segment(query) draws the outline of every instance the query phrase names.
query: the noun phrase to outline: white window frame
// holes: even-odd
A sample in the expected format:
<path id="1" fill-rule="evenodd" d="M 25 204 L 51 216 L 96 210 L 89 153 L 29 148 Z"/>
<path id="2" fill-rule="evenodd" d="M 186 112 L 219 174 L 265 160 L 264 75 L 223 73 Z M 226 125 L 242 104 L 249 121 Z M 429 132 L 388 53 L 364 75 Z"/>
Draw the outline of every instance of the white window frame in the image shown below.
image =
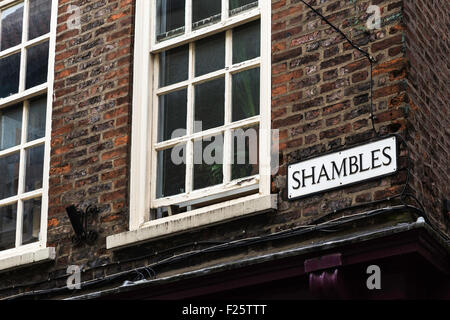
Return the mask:
<path id="1" fill-rule="evenodd" d="M 150 221 L 150 209 L 205 197 L 205 193 L 226 191 L 254 185 L 258 187 L 257 194 L 262 197 L 270 195 L 271 167 L 270 168 L 271 136 L 270 131 L 271 105 L 271 0 L 259 0 L 259 6 L 229 18 L 222 14 L 222 21 L 191 32 L 191 7 L 186 5 L 186 29 L 184 34 L 157 43 L 155 34 L 156 22 L 152 14 L 156 6 L 156 1 L 136 0 L 135 46 L 134 63 L 133 98 L 130 185 L 130 230 L 135 230 L 159 223 L 164 223 L 164 219 Z M 227 188 L 215 187 L 193 191 L 188 195 L 184 194 L 160 199 L 156 199 L 156 175 L 157 153 L 153 150 L 154 145 L 161 147 L 190 139 L 195 135 L 158 143 L 156 141 L 157 102 L 155 98 L 160 93 L 159 89 L 153 90 L 153 79 L 158 79 L 152 70 L 157 70 L 154 65 L 157 61 L 157 53 L 194 41 L 203 37 L 228 30 L 226 34 L 226 41 L 231 41 L 231 28 L 257 19 L 261 20 L 261 53 L 259 57 L 235 66 L 233 70 L 219 71 L 217 75 L 225 74 L 227 82 L 231 80 L 231 73 L 258 65 L 260 66 L 260 115 L 234 123 L 229 123 L 224 126 L 228 128 L 240 127 L 255 123 L 259 123 L 261 133 L 259 137 L 259 174 L 257 178 L 243 184 L 226 182 Z M 172 90 L 180 86 L 192 86 L 192 78 L 183 83 L 178 83 L 172 87 L 164 88 L 164 90 Z M 213 129 L 199 133 L 199 136 L 212 135 L 224 129 Z M 222 12 L 228 13 L 228 0 L 224 0 L 222 4 Z M 192 124 L 192 113 L 188 117 L 188 126 Z M 225 145 L 224 154 L 228 154 L 226 148 L 231 151 L 231 146 Z M 186 171 L 193 164 L 186 162 Z M 187 147 L 188 159 L 192 148 Z M 227 53 L 225 59 L 231 59 L 231 54 Z M 229 103 L 230 99 L 226 96 L 225 103 Z M 230 205 L 230 201 L 225 201 L 226 205 Z M 194 209 L 191 213 L 196 214 Z"/>
<path id="2" fill-rule="evenodd" d="M 21 44 L 0 52 L 0 58 L 4 57 L 20 50 L 21 54 L 19 86 L 19 92 L 8 97 L 0 99 L 0 108 L 6 107 L 23 102 L 22 135 L 20 145 L 1 151 L 0 156 L 5 156 L 20 150 L 19 189 L 17 195 L 0 201 L 1 206 L 17 203 L 16 248 L 0 251 L 0 270 L 21 265 L 54 258 L 54 248 L 47 248 L 48 202 L 50 156 L 51 128 L 53 93 L 54 70 L 58 0 L 52 0 L 51 9 L 50 32 L 34 39 L 25 41 L 28 37 L 28 24 L 29 10 L 29 0 L 0 0 L 0 9 L 24 1 L 24 15 L 22 40 Z M 49 57 L 47 82 L 25 90 L 26 62 L 26 48 L 49 40 Z M 47 94 L 47 103 L 45 137 L 31 142 L 26 143 L 26 118 L 29 99 Z M 43 182 L 42 188 L 26 193 L 22 192 L 24 188 L 25 162 L 25 149 L 38 145 L 45 145 L 44 151 Z M 18 246 L 22 240 L 23 201 L 41 196 L 41 213 L 40 236 L 39 241 L 30 244 Z"/>

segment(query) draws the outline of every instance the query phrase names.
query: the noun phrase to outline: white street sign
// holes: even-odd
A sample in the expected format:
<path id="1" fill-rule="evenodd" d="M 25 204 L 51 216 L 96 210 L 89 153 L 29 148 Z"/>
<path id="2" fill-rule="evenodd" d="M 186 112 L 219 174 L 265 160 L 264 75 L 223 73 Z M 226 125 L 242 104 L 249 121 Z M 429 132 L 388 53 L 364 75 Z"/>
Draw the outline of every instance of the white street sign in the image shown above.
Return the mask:
<path id="1" fill-rule="evenodd" d="M 378 177 L 385 176 L 397 172 L 397 146 L 396 137 L 394 136 L 385 139 L 333 153 L 297 163 L 288 166 L 287 178 L 288 196 L 289 200 L 293 200 L 323 191 L 337 188 Z"/>

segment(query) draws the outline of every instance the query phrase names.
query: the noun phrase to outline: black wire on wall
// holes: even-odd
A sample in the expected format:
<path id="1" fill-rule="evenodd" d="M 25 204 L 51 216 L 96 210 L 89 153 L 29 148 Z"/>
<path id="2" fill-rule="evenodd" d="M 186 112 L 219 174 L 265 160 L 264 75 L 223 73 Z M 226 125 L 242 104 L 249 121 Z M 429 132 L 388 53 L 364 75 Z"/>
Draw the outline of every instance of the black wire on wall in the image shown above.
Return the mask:
<path id="1" fill-rule="evenodd" d="M 419 206 L 427 222 L 433 227 L 426 213 L 423 205 L 415 195 L 407 192 L 411 175 L 411 160 L 409 147 L 405 139 L 402 135 L 396 133 L 392 133 L 384 135 L 377 131 L 375 125 L 375 119 L 373 103 L 373 64 L 378 61 L 366 51 L 359 47 L 351 40 L 348 37 L 345 33 L 333 24 L 321 13 L 304 0 L 299 0 L 317 15 L 321 17 L 322 20 L 338 33 L 354 48 L 364 55 L 368 59 L 370 66 L 370 116 L 372 129 L 376 136 L 380 138 L 390 136 L 395 136 L 400 139 L 400 144 L 404 146 L 407 152 L 407 166 L 404 170 L 406 169 L 407 175 L 405 183 L 401 193 L 381 200 L 361 204 L 356 206 L 343 208 L 338 211 L 342 211 L 364 206 L 371 205 L 378 203 L 390 201 L 394 199 L 399 198 L 404 205 L 406 205 L 406 198 L 409 197 L 413 199 Z"/>
<path id="2" fill-rule="evenodd" d="M 422 204 L 416 196 L 407 192 L 411 174 L 411 164 L 410 151 L 406 141 L 401 135 L 396 133 L 384 135 L 377 131 L 375 125 L 375 118 L 373 106 L 373 65 L 377 60 L 347 37 L 344 32 L 331 23 L 326 17 L 304 0 L 299 0 L 303 3 L 322 19 L 328 25 L 337 32 L 354 48 L 364 55 L 368 60 L 370 64 L 370 116 L 372 128 L 371 128 L 377 137 L 381 138 L 387 136 L 395 136 L 399 138 L 400 142 L 405 148 L 407 152 L 407 164 L 406 168 L 402 169 L 407 171 L 407 175 L 405 183 L 401 193 L 382 199 L 341 208 L 328 213 L 322 216 L 317 222 L 331 215 L 341 212 L 384 203 L 399 198 L 405 208 L 412 208 L 422 214 L 430 227 L 442 235 L 440 231 L 434 228 L 429 219 Z M 161 265 L 178 261 L 201 253 L 218 251 L 232 247 L 247 245 L 264 241 L 268 241 L 301 234 L 313 231 L 332 232 L 336 231 L 322 228 L 322 225 L 329 227 L 326 222 L 321 224 L 303 226 L 278 233 L 264 236 L 236 241 L 212 242 L 196 242 L 170 248 L 163 251 L 167 252 L 175 250 L 178 248 L 195 246 L 199 244 L 212 244 L 212 246 L 201 250 L 195 250 L 154 263 L 147 266 L 128 271 L 123 272 L 85 283 L 85 287 L 87 287 L 104 282 L 108 282 L 130 273 L 136 273 L 141 280 L 146 277 L 139 271 L 146 271 L 151 278 L 156 278 L 156 272 L 152 269 Z M 153 253 L 148 255 L 133 258 L 112 263 L 105 264 L 84 270 L 84 272 L 115 265 L 132 262 L 148 258 L 157 255 Z M 22 288 L 37 285 L 51 281 L 67 278 L 70 275 L 64 275 L 54 278 L 30 284 L 24 284 L 8 288 L 0 289 L 2 291 L 14 288 Z M 39 291 L 21 295 L 46 294 L 54 292 L 59 292 L 66 289 L 66 287 Z M 411 198 L 419 205 L 420 209 L 409 205 L 405 201 L 407 197 Z M 378 209 L 374 214 L 378 214 L 386 211 L 386 209 Z"/>

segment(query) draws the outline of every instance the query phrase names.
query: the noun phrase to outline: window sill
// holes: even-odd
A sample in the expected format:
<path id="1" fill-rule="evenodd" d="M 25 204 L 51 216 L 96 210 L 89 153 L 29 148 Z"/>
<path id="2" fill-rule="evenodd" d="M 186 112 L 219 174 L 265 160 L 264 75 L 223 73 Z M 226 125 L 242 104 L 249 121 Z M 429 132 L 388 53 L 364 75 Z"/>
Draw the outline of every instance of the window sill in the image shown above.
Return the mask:
<path id="1" fill-rule="evenodd" d="M 49 247 L 47 248 L 39 249 L 34 251 L 22 253 L 8 257 L 0 258 L 0 272 L 9 271 L 20 267 L 38 263 L 54 260 L 56 255 L 54 247 Z"/>
<path id="2" fill-rule="evenodd" d="M 107 249 L 116 249 L 136 244 L 140 242 L 148 241 L 170 236 L 212 225 L 246 216 L 265 212 L 277 209 L 277 195 L 269 195 L 265 196 L 257 195 L 250 196 L 228 201 L 177 215 L 156 220 L 145 223 L 141 228 L 134 230 L 107 237 Z"/>

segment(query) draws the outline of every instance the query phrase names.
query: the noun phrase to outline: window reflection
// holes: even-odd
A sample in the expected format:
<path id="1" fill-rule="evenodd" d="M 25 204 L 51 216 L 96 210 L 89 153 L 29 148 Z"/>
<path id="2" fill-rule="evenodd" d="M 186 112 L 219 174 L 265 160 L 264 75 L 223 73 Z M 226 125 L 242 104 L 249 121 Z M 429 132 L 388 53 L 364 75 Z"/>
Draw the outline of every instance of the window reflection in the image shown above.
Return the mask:
<path id="1" fill-rule="evenodd" d="M 195 29 L 215 23 L 221 20 L 221 0 L 193 0 L 192 4 L 193 8 L 192 9 L 192 13 L 193 29 Z"/>
<path id="2" fill-rule="evenodd" d="M 28 122 L 27 131 L 27 141 L 32 141 L 41 138 L 45 136 L 46 117 L 47 97 L 45 96 L 30 101 L 29 106 Z"/>
<path id="3" fill-rule="evenodd" d="M 0 250 L 10 249 L 15 247 L 16 229 L 17 204 L 12 205 L 0 207 Z"/>
<path id="4" fill-rule="evenodd" d="M 231 16 L 258 6 L 258 1 L 252 0 L 229 0 L 229 4 L 230 14 Z"/>
<path id="5" fill-rule="evenodd" d="M 223 134 L 218 136 L 204 138 L 203 140 L 194 142 L 194 190 L 200 189 L 220 184 L 223 182 L 223 142 L 224 144 Z"/>
<path id="6" fill-rule="evenodd" d="M 172 36 L 184 33 L 185 17 L 185 0 L 157 0 L 157 41 L 163 40 Z"/>
<path id="7" fill-rule="evenodd" d="M 0 99 L 10 96 L 10 95 L 18 93 L 19 89 L 20 64 L 20 59 L 21 55 L 20 52 L 0 59 Z"/>
<path id="8" fill-rule="evenodd" d="M 238 63 L 255 58 L 260 56 L 260 21 L 255 21 L 233 29 L 233 62 L 234 64 Z"/>
<path id="9" fill-rule="evenodd" d="M 1 18 L 0 51 L 2 51 L 20 44 L 22 41 L 23 15 L 24 4 L 20 3 L 1 12 Z"/>
<path id="10" fill-rule="evenodd" d="M 189 45 L 179 47 L 165 51 L 160 54 L 160 77 L 159 81 L 160 87 L 168 86 L 169 85 L 189 79 L 188 78 L 188 70 Z"/>
<path id="11" fill-rule="evenodd" d="M 158 140 L 159 142 L 168 140 L 185 134 L 187 118 L 187 89 L 182 89 L 159 97 L 159 129 Z"/>
<path id="12" fill-rule="evenodd" d="M 215 71 L 225 68 L 225 33 L 220 33 L 220 34 L 202 39 L 195 43 L 195 76 L 200 76 Z"/>
<path id="13" fill-rule="evenodd" d="M 23 113 L 22 104 L 20 104 L 5 108 L 0 109 L 0 151 L 19 145 L 21 143 L 22 121 L 22 115 Z"/>
<path id="14" fill-rule="evenodd" d="M 195 132 L 203 131 L 224 125 L 224 115 L 225 109 L 224 105 L 225 97 L 225 78 L 220 78 L 214 80 L 202 83 L 195 86 L 195 102 L 194 106 L 195 112 L 195 119 L 196 123 Z"/>
<path id="15" fill-rule="evenodd" d="M 28 200 L 23 202 L 23 212 L 22 243 L 23 245 L 39 241 L 40 224 L 41 220 L 41 198 L 36 198 L 38 199 L 34 199 Z"/>
<path id="16" fill-rule="evenodd" d="M 2 177 L 0 180 L 0 200 L 8 198 L 17 195 L 18 189 L 19 165 L 20 158 L 20 154 L 21 153 L 17 152 L 10 155 L 6 156 L 0 158 L 0 177 Z"/>
<path id="17" fill-rule="evenodd" d="M 158 198 L 166 197 L 186 192 L 185 191 L 186 159 L 185 150 L 185 145 L 180 145 L 174 148 L 161 151 L 158 152 L 158 162 L 157 185 L 156 195 Z"/>
<path id="18" fill-rule="evenodd" d="M 44 144 L 36 147 L 28 149 L 26 152 L 26 167 L 25 188 L 25 192 L 36 190 L 42 188 L 43 171 L 44 153 Z"/>
<path id="19" fill-rule="evenodd" d="M 27 50 L 27 57 L 26 80 L 26 89 L 28 89 L 41 84 L 47 82 L 48 65 L 49 51 L 49 42 L 47 41 L 42 43 L 35 46 L 31 47 Z"/>
<path id="20" fill-rule="evenodd" d="M 29 18 L 28 37 L 28 41 L 38 37 L 50 32 L 51 5 L 51 0 L 30 0 L 29 7 Z"/>

